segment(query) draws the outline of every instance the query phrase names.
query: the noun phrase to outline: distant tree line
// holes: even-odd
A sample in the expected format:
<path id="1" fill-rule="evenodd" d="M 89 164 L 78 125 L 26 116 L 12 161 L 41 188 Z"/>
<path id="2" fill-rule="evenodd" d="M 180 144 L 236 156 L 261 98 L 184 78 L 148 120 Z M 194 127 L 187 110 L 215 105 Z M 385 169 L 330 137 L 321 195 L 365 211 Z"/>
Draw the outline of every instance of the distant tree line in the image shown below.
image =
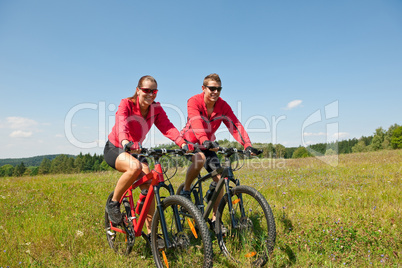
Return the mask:
<path id="1" fill-rule="evenodd" d="M 287 148 L 288 153 L 287 158 L 290 158 L 290 151 L 292 153 L 291 158 L 310 157 L 308 156 L 322 155 L 343 154 L 374 151 L 383 150 L 402 149 L 402 126 L 396 124 L 392 125 L 386 130 L 381 127 L 376 129 L 372 136 L 367 137 L 363 136 L 359 139 L 356 138 L 332 143 L 322 143 L 311 145 L 306 148 L 305 147 L 291 148 Z"/>
<path id="2" fill-rule="evenodd" d="M 45 158 L 49 158 L 47 159 L 52 160 L 58 156 L 60 155 L 58 154 L 53 154 L 51 155 L 45 155 L 32 157 L 22 158 L 14 158 L 0 159 L 0 166 L 7 165 L 5 164 L 9 164 L 15 167 L 16 166 L 20 164 L 22 161 L 25 165 L 26 166 L 39 166 L 43 160 Z M 68 156 L 72 156 L 74 155 L 70 155 Z"/>
<path id="3" fill-rule="evenodd" d="M 21 176 L 26 175 L 31 176 L 47 174 L 66 174 L 86 172 L 92 172 L 109 170 L 113 169 L 103 160 L 103 155 L 95 155 L 85 154 L 85 156 L 81 152 L 78 156 L 74 156 L 66 155 L 62 154 L 57 156 L 52 160 L 48 158 L 43 158 L 43 159 L 39 166 L 31 166 L 27 167 L 24 162 L 22 162 L 14 167 L 10 164 L 3 165 L 0 169 L 0 177 L 13 176 Z"/>
<path id="4" fill-rule="evenodd" d="M 263 150 L 263 153 L 258 157 L 263 158 L 300 158 L 321 155 L 346 154 L 351 153 L 396 149 L 402 149 L 402 126 L 395 124 L 386 130 L 381 127 L 377 128 L 372 136 L 367 137 L 363 136 L 359 139 L 352 139 L 329 143 L 320 143 L 304 147 L 293 147 L 287 148 L 281 144 L 263 143 L 254 143 L 253 146 Z M 22 176 L 27 175 L 33 176 L 47 174 L 65 174 L 87 172 L 96 172 L 100 171 L 113 170 L 104 160 L 103 155 L 93 155 L 80 153 L 78 156 L 64 155 L 60 155 L 47 157 L 40 157 L 28 158 L 36 161 L 41 158 L 43 159 L 38 166 L 30 165 L 29 167 L 23 159 L 19 159 L 19 164 L 15 165 L 10 164 L 6 164 L 0 167 L 0 177 Z M 217 141 L 221 147 L 234 147 L 238 149 L 243 149 L 239 142 L 226 140 Z M 189 161 L 183 157 L 172 157 L 176 165 L 182 167 L 189 165 Z M 173 143 L 169 144 L 159 145 L 157 148 L 175 149 L 179 147 Z M 154 163 L 149 161 L 152 169 Z"/>

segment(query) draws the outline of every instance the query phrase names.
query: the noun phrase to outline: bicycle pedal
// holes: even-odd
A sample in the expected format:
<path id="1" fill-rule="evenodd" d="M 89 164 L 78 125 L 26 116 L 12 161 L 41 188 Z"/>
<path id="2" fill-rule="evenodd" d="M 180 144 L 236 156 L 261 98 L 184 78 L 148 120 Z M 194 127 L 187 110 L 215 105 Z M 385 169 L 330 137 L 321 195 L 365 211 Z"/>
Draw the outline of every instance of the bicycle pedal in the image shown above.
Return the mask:
<path id="1" fill-rule="evenodd" d="M 107 234 L 111 236 L 115 236 L 115 233 L 114 233 L 109 230 L 108 229 Z"/>

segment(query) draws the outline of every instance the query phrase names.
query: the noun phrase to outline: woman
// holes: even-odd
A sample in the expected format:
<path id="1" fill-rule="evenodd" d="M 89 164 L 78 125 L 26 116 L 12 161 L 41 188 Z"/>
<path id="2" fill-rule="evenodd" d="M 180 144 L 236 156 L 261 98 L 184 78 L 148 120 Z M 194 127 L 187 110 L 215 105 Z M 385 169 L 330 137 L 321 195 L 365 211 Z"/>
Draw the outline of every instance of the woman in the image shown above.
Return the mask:
<path id="1" fill-rule="evenodd" d="M 150 172 L 146 158 L 132 156 L 131 153 L 140 153 L 140 145 L 153 124 L 167 137 L 173 141 L 181 148 L 188 148 L 184 140 L 180 137 L 179 132 L 170 121 L 165 112 L 159 103 L 154 101 L 158 92 L 156 80 L 151 76 L 144 76 L 139 80 L 135 94 L 131 97 L 122 100 L 116 113 L 116 118 L 114 127 L 109 135 L 104 151 L 104 157 L 106 162 L 115 169 L 123 173 L 119 179 L 115 188 L 113 198 L 106 206 L 106 210 L 109 216 L 109 220 L 115 224 L 119 224 L 122 219 L 122 215 L 120 211 L 120 200 L 125 191 L 138 179 Z M 147 216 L 146 223 L 146 227 L 150 236 L 152 218 L 155 208 L 154 200 L 153 200 Z M 150 183 L 139 186 L 143 191 L 149 188 Z"/>

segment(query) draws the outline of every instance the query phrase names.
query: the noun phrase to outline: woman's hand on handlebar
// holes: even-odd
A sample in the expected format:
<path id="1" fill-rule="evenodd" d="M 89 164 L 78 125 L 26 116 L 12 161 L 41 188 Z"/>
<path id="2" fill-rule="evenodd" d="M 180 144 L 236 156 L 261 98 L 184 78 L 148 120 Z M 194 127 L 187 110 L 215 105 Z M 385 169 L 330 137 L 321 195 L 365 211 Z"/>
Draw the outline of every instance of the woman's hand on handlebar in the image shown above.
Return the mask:
<path id="1" fill-rule="evenodd" d="M 134 142 L 126 140 L 123 140 L 122 143 L 123 148 L 125 152 L 137 154 L 141 153 L 141 148 L 142 150 L 141 144 L 138 142 Z"/>
<path id="2" fill-rule="evenodd" d="M 188 153 L 192 153 L 194 150 L 194 145 L 189 143 L 188 144 L 184 143 L 181 147 L 181 149 L 185 150 L 187 154 Z"/>

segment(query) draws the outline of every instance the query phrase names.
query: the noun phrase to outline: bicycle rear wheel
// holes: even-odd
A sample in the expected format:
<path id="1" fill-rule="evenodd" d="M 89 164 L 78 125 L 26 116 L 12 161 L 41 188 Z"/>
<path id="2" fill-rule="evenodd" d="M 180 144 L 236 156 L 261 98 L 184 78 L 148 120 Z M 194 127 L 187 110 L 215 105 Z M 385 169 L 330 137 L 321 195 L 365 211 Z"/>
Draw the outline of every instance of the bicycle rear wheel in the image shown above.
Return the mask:
<path id="1" fill-rule="evenodd" d="M 223 253 L 229 258 L 239 264 L 239 267 L 260 267 L 265 265 L 274 248 L 276 236 L 276 228 L 273 214 L 269 205 L 265 198 L 258 191 L 251 187 L 242 185 L 231 189 L 231 201 L 225 194 L 220 203 L 216 216 L 216 223 L 220 222 L 226 227 L 227 231 L 224 235 L 222 232 L 222 225 L 216 224 L 216 230 L 218 243 Z M 228 201 L 232 203 L 232 211 L 230 212 L 228 206 Z M 235 226 L 232 225 L 231 215 L 233 215 Z"/>
<path id="2" fill-rule="evenodd" d="M 174 195 L 166 198 L 162 202 L 165 224 L 167 230 L 166 239 L 162 230 L 161 217 L 158 210 L 155 212 L 152 223 L 151 247 L 155 262 L 157 267 L 212 267 L 212 244 L 210 235 L 206 224 L 196 206 L 187 199 L 181 196 Z M 158 239 L 169 240 L 168 244 L 164 243 L 158 245 Z M 178 229 L 178 222 L 182 227 Z"/>
<path id="3" fill-rule="evenodd" d="M 130 254 L 132 250 L 134 243 L 135 238 L 134 235 L 131 238 L 125 230 L 125 228 L 134 234 L 132 223 L 127 220 L 131 217 L 131 212 L 129 203 L 127 199 L 128 198 L 124 198 L 122 203 L 120 207 L 123 215 L 123 222 L 118 226 L 113 226 L 118 228 L 121 232 L 111 229 L 111 224 L 108 217 L 108 214 L 105 210 L 105 227 L 107 240 L 109 245 L 116 253 L 126 255 Z M 112 199 L 114 192 L 113 192 L 108 196 L 107 203 Z M 123 224 L 125 227 L 124 229 Z"/>

